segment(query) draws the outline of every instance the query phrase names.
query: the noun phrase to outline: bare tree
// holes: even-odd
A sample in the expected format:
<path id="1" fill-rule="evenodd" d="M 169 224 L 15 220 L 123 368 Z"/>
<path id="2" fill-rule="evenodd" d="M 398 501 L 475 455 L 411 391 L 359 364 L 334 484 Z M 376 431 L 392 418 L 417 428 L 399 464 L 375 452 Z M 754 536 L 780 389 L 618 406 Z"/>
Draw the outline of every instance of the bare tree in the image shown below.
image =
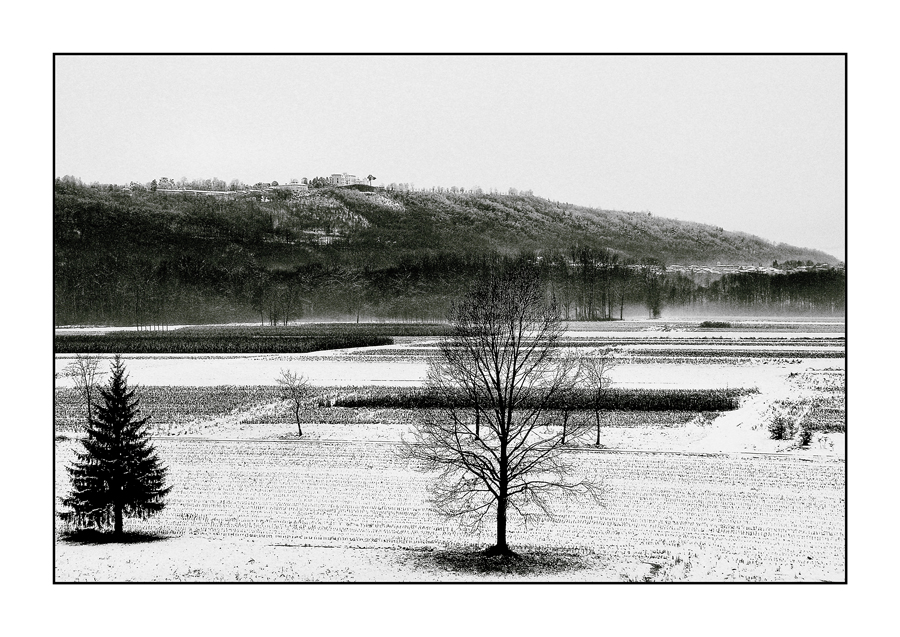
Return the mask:
<path id="1" fill-rule="evenodd" d="M 82 354 L 76 354 L 75 360 L 68 364 L 63 372 L 74 380 L 76 390 L 82 399 L 85 409 L 85 425 L 89 422 L 92 412 L 92 408 L 95 403 L 94 399 L 99 392 L 98 375 L 98 366 L 100 361 L 99 357 L 92 357 Z"/>
<path id="2" fill-rule="evenodd" d="M 486 553 L 506 557 L 514 555 L 507 543 L 507 511 L 521 516 L 526 524 L 534 517 L 553 517 L 548 498 L 550 493 L 600 502 L 601 488 L 595 480 L 573 478 L 574 469 L 564 453 L 561 432 L 555 421 L 554 401 L 571 385 L 578 369 L 571 358 L 561 357 L 556 346 L 563 329 L 554 303 L 549 302 L 532 267 L 520 266 L 482 279 L 451 312 L 452 333 L 440 342 L 440 355 L 429 367 L 427 385 L 447 406 L 426 412 L 416 424 L 412 437 L 404 439 L 403 454 L 425 472 L 441 472 L 431 490 L 431 503 L 441 514 L 478 527 L 489 513 L 496 512 L 496 543 Z"/>
<path id="3" fill-rule="evenodd" d="M 279 394 L 282 399 L 290 402 L 298 428 L 298 436 L 303 436 L 300 419 L 300 410 L 305 405 L 309 398 L 310 392 L 309 381 L 303 374 L 299 375 L 289 370 L 281 369 L 280 375 L 276 380 L 279 390 Z"/>
<path id="4" fill-rule="evenodd" d="M 611 347 L 599 348 L 592 355 L 581 357 L 580 362 L 580 375 L 583 382 L 589 392 L 591 408 L 594 414 L 596 426 L 596 438 L 595 445 L 600 447 L 600 414 L 603 409 L 603 395 L 612 383 L 610 373 L 618 364 L 617 356 L 619 352 L 616 348 Z"/>
<path id="5" fill-rule="evenodd" d="M 559 419 L 562 429 L 560 439 L 560 445 L 567 445 L 567 436 L 573 429 L 578 433 L 582 433 L 588 426 L 582 423 L 573 423 L 570 428 L 570 421 L 578 401 L 578 388 L 582 371 L 581 358 L 572 350 L 560 350 L 558 355 L 561 360 L 560 369 L 572 369 L 571 382 L 562 386 L 554 402 L 559 415 Z"/>

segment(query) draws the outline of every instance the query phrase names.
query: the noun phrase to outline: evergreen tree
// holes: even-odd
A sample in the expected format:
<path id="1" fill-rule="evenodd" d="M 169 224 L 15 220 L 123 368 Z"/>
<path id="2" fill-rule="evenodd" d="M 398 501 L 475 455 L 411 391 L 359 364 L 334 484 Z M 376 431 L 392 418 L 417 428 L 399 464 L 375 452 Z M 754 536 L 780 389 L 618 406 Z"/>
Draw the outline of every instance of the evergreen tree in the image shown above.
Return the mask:
<path id="1" fill-rule="evenodd" d="M 86 439 L 81 440 L 85 451 L 76 453 L 77 461 L 67 468 L 73 487 L 71 495 L 63 500 L 63 504 L 73 510 L 71 517 L 77 526 L 95 525 L 99 528 L 113 524 L 115 536 L 121 536 L 123 531 L 123 515 L 145 518 L 158 512 L 165 506 L 163 500 L 172 487 L 165 487 L 166 468 L 162 466 L 151 443 L 147 424 L 149 417 L 139 418 L 139 399 L 135 398 L 135 390 L 127 388 L 127 376 L 120 356 L 117 354 L 111 367 L 111 376 L 108 386 L 100 389 L 103 405 L 94 405 L 94 412 L 89 420 Z"/>

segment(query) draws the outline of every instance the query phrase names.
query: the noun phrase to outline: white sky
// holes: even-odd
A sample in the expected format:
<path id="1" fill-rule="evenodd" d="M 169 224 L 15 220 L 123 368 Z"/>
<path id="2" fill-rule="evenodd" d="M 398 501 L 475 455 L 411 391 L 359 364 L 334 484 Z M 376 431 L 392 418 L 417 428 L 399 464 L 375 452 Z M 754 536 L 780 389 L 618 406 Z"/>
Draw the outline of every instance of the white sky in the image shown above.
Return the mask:
<path id="1" fill-rule="evenodd" d="M 93 181 L 123 183 L 167 177 L 238 179 L 250 183 L 348 172 L 363 177 L 371 173 L 382 183 L 525 189 L 551 199 L 611 209 L 648 210 L 657 215 L 707 223 L 844 256 L 844 57 L 784 56 L 160 56 L 61 56 L 56 58 L 56 173 Z"/>

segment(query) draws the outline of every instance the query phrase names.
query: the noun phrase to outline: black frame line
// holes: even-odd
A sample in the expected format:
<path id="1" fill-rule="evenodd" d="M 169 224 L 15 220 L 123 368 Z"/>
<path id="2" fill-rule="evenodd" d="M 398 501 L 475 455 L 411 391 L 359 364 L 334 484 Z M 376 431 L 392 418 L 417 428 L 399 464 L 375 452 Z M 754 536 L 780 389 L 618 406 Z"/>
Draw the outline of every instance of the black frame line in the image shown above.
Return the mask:
<path id="1" fill-rule="evenodd" d="M 628 52 L 614 53 L 529 52 L 250 52 L 53 52 L 52 57 L 52 118 L 51 194 L 56 174 L 56 57 L 94 56 L 105 57 L 119 56 L 136 57 L 273 57 L 296 56 L 410 57 L 416 56 L 479 57 L 739 57 L 773 57 L 778 56 L 803 57 L 840 56 L 844 57 L 844 262 L 846 268 L 848 252 L 848 131 L 849 81 L 847 52 Z M 119 585 L 124 584 L 185 585 L 294 585 L 298 584 L 329 585 L 469 585 L 473 584 L 484 585 L 617 585 L 625 582 L 549 582 L 533 581 L 489 582 L 485 581 L 453 582 L 430 581 L 426 582 L 334 582 L 172 582 L 168 581 L 98 582 L 59 582 L 56 578 L 56 466 L 55 419 L 56 397 L 55 389 L 56 371 L 56 355 L 54 342 L 51 337 L 53 410 L 51 425 L 52 464 L 51 471 L 53 478 L 51 511 L 52 579 L 53 585 Z M 845 585 L 849 583 L 849 437 L 847 425 L 849 408 L 848 386 L 849 378 L 849 349 L 848 345 L 849 295 L 845 286 L 845 377 L 844 384 L 845 406 L 845 493 L 845 537 L 844 580 L 831 582 L 728 582 L 729 585 Z M 660 585 L 720 585 L 724 582 L 709 581 L 705 582 L 652 582 L 647 584 Z M 55 296 L 52 303 L 51 334 L 55 336 Z M 51 279 L 55 287 L 55 270 Z M 644 582 L 630 582 L 639 585 Z"/>

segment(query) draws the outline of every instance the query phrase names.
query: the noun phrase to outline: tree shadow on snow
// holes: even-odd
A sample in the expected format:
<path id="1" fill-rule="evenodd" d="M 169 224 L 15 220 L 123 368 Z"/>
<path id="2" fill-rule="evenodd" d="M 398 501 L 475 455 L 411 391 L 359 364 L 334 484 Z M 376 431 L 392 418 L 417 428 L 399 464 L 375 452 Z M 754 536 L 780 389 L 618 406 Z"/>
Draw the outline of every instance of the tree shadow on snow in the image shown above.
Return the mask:
<path id="1" fill-rule="evenodd" d="M 461 575 L 559 575 L 588 567 L 584 557 L 578 554 L 561 551 L 528 551 L 505 556 L 491 555 L 486 551 L 470 547 L 452 549 L 415 551 L 411 559 L 413 565 L 424 570 L 439 571 Z"/>
<path id="2" fill-rule="evenodd" d="M 110 531 L 104 532 L 93 529 L 78 529 L 61 532 L 60 537 L 61 541 L 71 544 L 90 545 L 119 543 L 124 544 L 149 543 L 169 539 L 171 536 L 148 532 L 138 531 L 128 531 L 117 537 Z"/>

